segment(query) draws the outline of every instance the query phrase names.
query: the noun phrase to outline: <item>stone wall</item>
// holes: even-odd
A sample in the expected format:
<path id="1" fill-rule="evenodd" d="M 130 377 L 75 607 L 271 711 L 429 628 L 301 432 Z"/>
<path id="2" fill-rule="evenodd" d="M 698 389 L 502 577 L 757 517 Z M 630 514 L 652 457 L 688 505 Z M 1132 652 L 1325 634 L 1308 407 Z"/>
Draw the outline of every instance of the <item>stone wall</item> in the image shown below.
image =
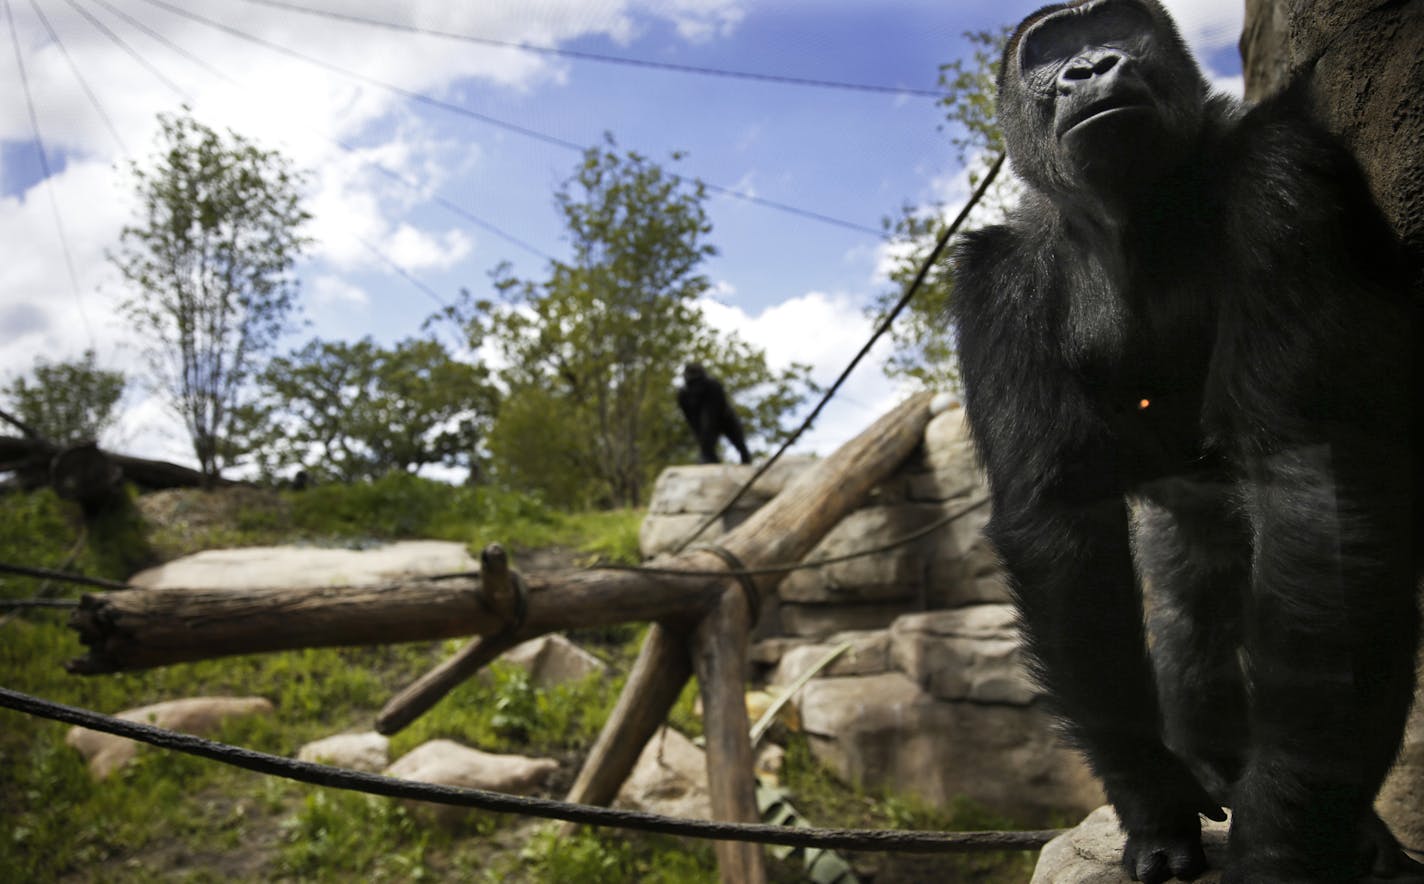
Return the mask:
<path id="1" fill-rule="evenodd" d="M 816 640 L 845 630 L 882 629 L 904 614 L 1008 599 L 995 558 L 980 536 L 989 511 L 983 505 L 918 541 L 880 553 L 823 568 L 793 572 L 784 580 L 775 596 L 766 600 L 755 637 L 785 636 Z M 876 489 L 863 506 L 837 525 L 807 557 L 807 562 L 894 543 L 945 516 L 982 501 L 988 493 L 965 427 L 963 410 L 955 405 L 941 412 L 928 424 L 923 445 L 896 475 Z M 755 470 L 738 464 L 671 467 L 659 477 L 640 537 L 641 552 L 648 557 L 673 550 L 711 514 L 717 511 Z M 698 540 L 711 541 L 737 526 L 815 460 L 795 457 L 775 465 L 719 524 L 708 529 Z"/>
<path id="2" fill-rule="evenodd" d="M 764 603 L 753 652 L 754 667 L 773 690 L 784 689 L 839 644 L 850 647 L 801 690 L 793 704 L 815 755 L 849 784 L 912 795 L 941 806 L 963 795 L 1026 823 L 1045 824 L 1064 815 L 1085 813 L 1103 802 L 1102 792 L 1075 753 L 1058 745 L 1053 728 L 1025 674 L 1014 616 L 995 556 L 981 536 L 988 517 L 987 488 L 968 437 L 963 410 L 950 405 L 927 425 L 924 442 L 907 463 L 836 527 L 805 557 L 807 562 L 890 545 L 953 513 L 961 516 L 909 544 L 823 568 L 793 572 Z M 672 467 L 660 476 L 640 539 L 644 556 L 671 551 L 739 488 L 754 468 L 734 465 Z M 698 539 L 711 540 L 736 526 L 814 461 L 802 458 L 777 465 L 729 515 Z"/>

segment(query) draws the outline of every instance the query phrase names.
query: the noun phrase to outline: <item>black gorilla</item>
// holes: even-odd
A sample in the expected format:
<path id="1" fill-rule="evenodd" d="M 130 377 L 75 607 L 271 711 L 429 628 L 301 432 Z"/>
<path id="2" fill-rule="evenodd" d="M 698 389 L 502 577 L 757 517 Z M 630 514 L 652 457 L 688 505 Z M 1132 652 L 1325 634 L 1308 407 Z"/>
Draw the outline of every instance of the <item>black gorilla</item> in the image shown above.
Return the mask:
<path id="1" fill-rule="evenodd" d="M 1371 806 L 1397 750 L 1413 692 L 1421 538 L 1419 424 L 1421 312 L 1408 265 L 1351 156 L 1311 120 L 1303 87 L 1246 110 L 1210 90 L 1165 10 L 1154 0 L 1090 0 L 1046 7 L 1025 20 L 1008 43 L 999 75 L 999 110 L 1011 160 L 1030 191 L 1005 224 L 968 235 L 958 253 L 954 312 L 969 420 L 991 481 L 994 509 L 988 532 L 1011 576 L 1038 679 L 1105 787 L 1128 835 L 1123 863 L 1136 880 L 1191 878 L 1204 868 L 1197 814 L 1221 819 L 1221 803 L 1232 807 L 1229 882 L 1342 882 L 1366 875 L 1417 874 Z M 1145 631 L 1141 584 L 1149 590 Z"/>
<path id="2" fill-rule="evenodd" d="M 688 363 L 683 370 L 684 385 L 677 391 L 678 404 L 698 441 L 702 463 L 719 463 L 718 440 L 725 435 L 738 452 L 743 464 L 751 463 L 751 457 L 745 441 L 743 428 L 722 385 L 707 373 L 699 363 Z"/>

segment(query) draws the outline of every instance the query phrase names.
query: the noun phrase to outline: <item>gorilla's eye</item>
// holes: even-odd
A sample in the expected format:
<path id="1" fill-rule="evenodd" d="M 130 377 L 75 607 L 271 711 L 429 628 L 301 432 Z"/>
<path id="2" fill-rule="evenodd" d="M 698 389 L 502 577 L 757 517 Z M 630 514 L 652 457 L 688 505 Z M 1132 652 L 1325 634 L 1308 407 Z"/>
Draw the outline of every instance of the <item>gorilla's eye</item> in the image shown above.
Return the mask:
<path id="1" fill-rule="evenodd" d="M 1032 83 L 1043 77 L 1053 77 L 1054 70 L 1039 71 L 1046 68 L 1056 68 L 1087 49 L 1108 47 L 1120 49 L 1130 55 L 1136 55 L 1155 27 L 1148 14 L 1134 3 L 1108 2 L 1089 6 L 1061 10 L 1042 19 L 1025 33 L 1020 44 L 1020 67 Z"/>

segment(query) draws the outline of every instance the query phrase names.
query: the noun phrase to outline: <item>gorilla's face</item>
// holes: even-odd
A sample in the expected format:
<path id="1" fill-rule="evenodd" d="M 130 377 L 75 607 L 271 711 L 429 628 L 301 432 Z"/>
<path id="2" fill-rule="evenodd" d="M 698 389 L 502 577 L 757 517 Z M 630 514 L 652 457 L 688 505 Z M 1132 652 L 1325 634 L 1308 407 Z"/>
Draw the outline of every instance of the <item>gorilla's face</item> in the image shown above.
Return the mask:
<path id="1" fill-rule="evenodd" d="M 999 108 L 1010 156 L 1020 176 L 1051 195 L 1108 197 L 1145 186 L 1193 146 L 1202 120 L 1207 85 L 1164 10 L 1149 0 L 1094 0 L 1048 7 L 1024 20 L 1007 46 L 1000 70 Z"/>

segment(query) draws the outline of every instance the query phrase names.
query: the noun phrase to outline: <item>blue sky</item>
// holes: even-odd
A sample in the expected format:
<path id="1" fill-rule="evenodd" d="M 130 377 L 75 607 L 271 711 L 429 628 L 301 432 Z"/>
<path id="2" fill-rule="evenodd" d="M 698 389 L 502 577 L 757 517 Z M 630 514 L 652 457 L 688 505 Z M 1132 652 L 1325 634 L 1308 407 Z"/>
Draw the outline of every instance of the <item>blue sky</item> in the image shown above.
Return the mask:
<path id="1" fill-rule="evenodd" d="M 708 317 L 765 348 L 774 362 L 810 361 L 823 382 L 833 378 L 870 332 L 862 310 L 883 287 L 884 243 L 872 232 L 904 203 L 962 199 L 965 189 L 933 99 L 671 72 L 497 48 L 333 20 L 245 0 L 77 0 L 93 21 L 59 0 L 8 0 L 52 178 L 44 180 L 11 39 L 0 45 L 0 75 L 13 86 L 0 92 L 0 240 L 9 246 L 0 281 L 0 383 L 27 369 L 36 357 L 69 358 L 93 344 L 106 364 L 141 372 L 140 348 L 116 316 L 123 289 L 104 257 L 133 208 L 121 165 L 153 152 L 156 114 L 187 104 L 208 125 L 232 128 L 311 171 L 308 200 L 316 244 L 300 268 L 308 326 L 292 345 L 311 337 L 396 339 L 414 334 L 437 303 L 393 264 L 445 299 L 464 287 L 486 295 L 489 269 L 508 260 L 520 276 L 541 278 L 548 256 L 567 255 L 551 194 L 579 160 L 577 151 L 554 143 L 593 144 L 610 132 L 621 146 L 661 160 L 686 151 L 674 170 L 717 186 L 843 221 L 849 228 L 723 195 L 708 200 L 718 255 L 705 266 L 716 287 Z M 939 65 L 969 51 L 962 32 L 1009 24 L 1041 4 L 1016 0 L 536 0 L 485 2 L 288 0 L 295 5 L 492 39 L 681 65 L 892 87 L 934 89 Z M 1211 78 L 1239 93 L 1240 0 L 1169 2 Z M 873 364 L 865 364 L 804 446 L 824 453 L 851 436 L 901 395 Z M 135 389 L 125 420 L 106 443 L 150 456 L 185 458 L 183 435 L 157 400 Z M 484 122 L 408 98 L 377 83 L 465 108 Z M 531 248 L 522 248 L 441 204 L 451 203 Z M 75 67 L 118 132 L 117 140 L 75 76 Z M 269 50 L 232 29 L 329 65 Z M 176 7 L 221 24 L 227 31 L 174 13 Z M 78 286 L 71 282 L 62 242 L 67 242 Z"/>

